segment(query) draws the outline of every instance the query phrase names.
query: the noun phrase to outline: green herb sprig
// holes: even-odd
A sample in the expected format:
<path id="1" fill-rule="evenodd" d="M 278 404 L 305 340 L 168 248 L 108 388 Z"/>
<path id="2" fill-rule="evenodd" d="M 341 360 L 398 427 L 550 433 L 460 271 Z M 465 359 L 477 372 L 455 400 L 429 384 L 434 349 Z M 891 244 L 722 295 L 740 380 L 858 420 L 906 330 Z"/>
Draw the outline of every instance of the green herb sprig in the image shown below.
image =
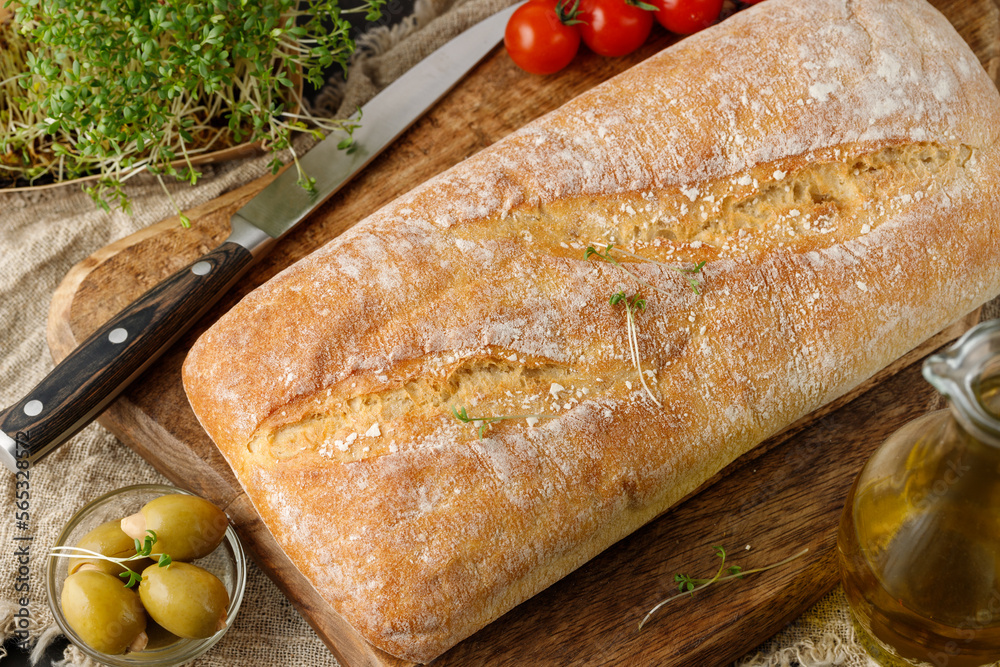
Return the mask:
<path id="1" fill-rule="evenodd" d="M 47 174 L 60 181 L 97 173 L 101 178 L 86 189 L 99 205 L 129 207 L 122 183 L 142 170 L 194 183 L 200 175 L 191 162 L 195 155 L 246 142 L 259 143 L 272 154 L 289 148 L 304 188 L 315 182 L 303 172 L 290 142 L 293 132 L 307 132 L 317 137 L 342 128 L 349 133 L 357 121 L 315 118 L 303 111 L 295 79 L 298 73 L 313 86 L 322 86 L 327 69 L 337 62 L 344 68 L 354 48 L 345 14 L 364 11 L 370 21 L 378 17 L 385 0 L 365 0 L 355 9 L 342 9 L 336 0 L 211 0 L 193 3 L 186 0 L 125 0 L 112 6 L 105 0 L 36 0 L 14 3 L 15 21 L 0 30 L 0 52 L 14 55 L 0 59 L 0 176 L 32 182 Z M 275 172 L 283 165 L 276 156 L 269 166 Z"/>
<path id="2" fill-rule="evenodd" d="M 742 579 L 748 575 L 766 571 L 783 566 L 805 555 L 810 550 L 806 547 L 791 557 L 770 565 L 749 570 L 743 570 L 741 566 L 735 565 L 726 566 L 726 550 L 721 546 L 713 546 L 712 548 L 720 559 L 720 565 L 713 577 L 705 579 L 691 577 L 685 574 L 675 574 L 674 580 L 678 585 L 680 593 L 664 600 L 653 607 L 641 620 L 638 627 L 640 631 L 650 617 L 665 605 L 679 598 L 696 593 L 714 584 L 734 579 Z M 728 572 L 724 576 L 723 572 Z"/>
<path id="3" fill-rule="evenodd" d="M 603 251 L 599 251 L 593 246 L 588 246 L 585 250 L 585 261 L 594 256 L 599 257 L 621 269 L 642 285 L 652 290 L 665 294 L 664 291 L 644 281 L 611 255 L 612 251 L 618 252 L 638 260 L 667 268 L 681 273 L 690 274 L 687 279 L 689 286 L 695 294 L 701 294 L 699 281 L 695 278 L 695 274 L 700 274 L 706 263 L 705 259 L 699 262 L 693 268 L 687 269 L 674 266 L 645 257 L 614 246 L 614 244 L 608 243 Z"/>
<path id="4" fill-rule="evenodd" d="M 452 410 L 453 417 L 463 423 L 472 424 L 477 428 L 478 438 L 482 439 L 486 431 L 494 423 L 506 420 L 516 420 L 532 418 L 543 419 L 552 419 L 557 417 L 555 415 L 539 414 L 506 415 L 494 416 L 482 416 L 470 417 L 467 413 L 467 409 L 463 406 L 458 409 L 453 405 Z"/>
<path id="5" fill-rule="evenodd" d="M 57 558 L 73 558 L 83 555 L 117 564 L 126 569 L 121 573 L 117 576 L 127 580 L 126 587 L 130 588 L 141 582 L 142 578 L 141 574 L 131 569 L 126 563 L 151 557 L 152 549 L 157 540 L 156 532 L 148 529 L 142 542 L 138 539 L 134 539 L 136 554 L 126 557 L 112 557 L 90 550 L 78 547 L 62 546 L 54 547 L 50 553 L 50 557 Z M 162 552 L 158 557 L 157 563 L 159 567 L 165 567 L 171 564 L 172 560 L 168 554 Z"/>
<path id="6" fill-rule="evenodd" d="M 619 304 L 624 304 L 626 311 L 627 330 L 630 354 L 641 383 L 650 399 L 659 407 L 663 407 L 661 402 L 656 398 L 644 379 L 644 373 L 640 362 L 635 313 L 640 310 L 645 310 L 646 302 L 639 293 L 634 294 L 628 298 L 623 290 L 612 295 L 609 300 L 610 305 L 615 306 Z"/>
<path id="7" fill-rule="evenodd" d="M 725 567 L 726 553 L 724 547 L 720 546 L 713 546 L 712 548 L 720 559 L 720 565 L 718 570 L 712 578 L 708 579 L 693 578 L 685 574 L 675 574 L 674 580 L 679 584 L 679 589 L 683 592 L 692 592 L 696 587 L 707 585 L 719 580 L 724 568 L 732 577 L 743 578 L 742 568 L 737 565 L 732 565 L 727 568 Z"/>

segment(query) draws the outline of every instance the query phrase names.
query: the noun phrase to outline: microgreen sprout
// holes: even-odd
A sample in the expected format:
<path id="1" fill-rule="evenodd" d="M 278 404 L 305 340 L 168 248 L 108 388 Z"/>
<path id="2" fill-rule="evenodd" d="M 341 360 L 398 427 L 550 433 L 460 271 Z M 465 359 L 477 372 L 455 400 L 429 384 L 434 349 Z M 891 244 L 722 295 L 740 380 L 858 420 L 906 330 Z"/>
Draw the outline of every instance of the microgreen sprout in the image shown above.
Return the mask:
<path id="1" fill-rule="evenodd" d="M 361 106 L 356 108 L 355 114 L 350 119 L 350 123 L 347 123 L 342 129 L 345 136 L 338 142 L 338 149 L 343 150 L 349 154 L 356 152 L 357 147 L 353 133 L 360 125 L 363 113 Z"/>
<path id="2" fill-rule="evenodd" d="M 115 204 L 127 210 L 128 200 L 121 183 L 143 170 L 193 183 L 200 175 L 191 164 L 194 156 L 244 143 L 256 143 L 273 154 L 291 148 L 292 133 L 308 133 L 318 139 L 329 131 L 345 130 L 349 137 L 356 120 L 316 118 L 303 108 L 297 77 L 317 88 L 323 85 L 329 68 L 335 63 L 345 68 L 354 47 L 346 14 L 366 11 L 368 20 L 378 18 L 384 0 L 364 0 L 351 10 L 339 7 L 338 0 L 265 0 L 258 2 L 223 0 L 195 4 L 186 0 L 127 0 L 111 12 L 106 0 L 76 0 L 68 5 L 60 0 L 14 2 L 15 21 L 0 24 L 0 182 L 32 184 L 45 175 L 58 182 L 95 174 L 100 177 L 85 189 L 103 209 Z M 302 187 L 313 187 L 313 179 L 303 174 L 294 150 L 292 154 Z M 283 166 L 276 157 L 271 170 Z"/>
<path id="3" fill-rule="evenodd" d="M 507 420 L 516 420 L 533 418 L 538 419 L 552 419 L 557 417 L 555 415 L 539 414 L 526 414 L 512 415 L 490 416 L 481 416 L 471 417 L 467 414 L 467 410 L 464 406 L 459 409 L 453 406 L 452 409 L 452 415 L 459 421 L 463 423 L 471 424 L 476 427 L 479 439 L 482 439 L 486 431 L 492 423 Z"/>
<path id="4" fill-rule="evenodd" d="M 686 595 L 691 595 L 714 584 L 734 579 L 742 579 L 748 575 L 762 572 L 783 566 L 805 555 L 810 550 L 806 547 L 794 555 L 776 563 L 766 566 L 749 570 L 743 570 L 741 566 L 735 565 L 726 566 L 726 550 L 721 546 L 713 546 L 712 548 L 720 559 L 719 568 L 711 578 L 694 578 L 684 574 L 675 574 L 674 579 L 681 592 L 655 605 L 643 618 L 638 625 L 640 630 L 652 615 L 665 605 Z"/>
<path id="5" fill-rule="evenodd" d="M 612 251 L 618 252 L 640 261 L 657 265 L 682 273 L 690 274 L 687 279 L 690 288 L 696 294 L 701 294 L 699 281 L 693 275 L 700 274 L 706 263 L 705 259 L 699 262 L 692 268 L 681 268 L 651 259 L 614 246 L 614 244 L 608 243 L 603 251 L 599 251 L 593 246 L 588 246 L 585 250 L 585 261 L 593 256 L 597 256 L 614 265 L 627 273 L 644 287 L 666 294 L 664 291 L 644 281 L 611 255 Z"/>
<path id="6" fill-rule="evenodd" d="M 127 580 L 126 587 L 130 588 L 141 582 L 142 578 L 141 574 L 131 569 L 126 563 L 151 557 L 153 545 L 158 541 L 155 531 L 147 530 L 144 540 L 134 539 L 136 554 L 126 557 L 112 557 L 90 550 L 78 547 L 62 546 L 54 547 L 50 553 L 50 557 L 57 558 L 72 558 L 84 556 L 115 563 L 126 569 L 117 576 Z M 168 554 L 160 553 L 157 561 L 158 567 L 165 567 L 171 564 L 172 560 Z"/>
<path id="7" fill-rule="evenodd" d="M 731 575 L 737 578 L 743 578 L 742 567 L 736 565 L 732 565 L 727 568 L 725 567 L 726 553 L 724 547 L 720 546 L 713 546 L 712 548 L 720 559 L 720 565 L 718 570 L 712 578 L 708 579 L 693 578 L 685 574 L 675 574 L 674 579 L 679 585 L 679 589 L 683 592 L 692 592 L 696 587 L 707 585 L 719 580 L 724 568 Z"/>
<path id="8" fill-rule="evenodd" d="M 644 310 L 647 302 L 637 293 L 628 298 L 622 290 L 612 295 L 609 300 L 610 305 L 615 306 L 622 302 L 626 307 L 627 329 L 630 353 L 641 383 L 650 399 L 659 407 L 663 407 L 661 402 L 656 398 L 646 383 L 640 361 L 637 334 L 637 326 L 635 322 L 635 311 Z"/>

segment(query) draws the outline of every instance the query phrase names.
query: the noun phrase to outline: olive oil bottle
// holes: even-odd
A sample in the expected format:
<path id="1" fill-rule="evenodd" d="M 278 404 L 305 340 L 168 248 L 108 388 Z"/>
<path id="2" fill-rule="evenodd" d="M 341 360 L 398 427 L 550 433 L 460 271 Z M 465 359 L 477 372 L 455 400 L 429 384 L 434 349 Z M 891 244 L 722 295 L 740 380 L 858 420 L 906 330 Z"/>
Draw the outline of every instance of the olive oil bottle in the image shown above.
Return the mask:
<path id="1" fill-rule="evenodd" d="M 1000 663 L 1000 319 L 974 327 L 947 352 L 927 359 L 923 375 L 950 401 L 949 409 L 933 412 L 907 424 L 887 439 L 862 469 L 847 499 L 838 534 L 838 552 L 844 588 L 849 601 L 858 638 L 876 660 L 887 667 L 932 665 L 936 667 L 973 667 Z"/>

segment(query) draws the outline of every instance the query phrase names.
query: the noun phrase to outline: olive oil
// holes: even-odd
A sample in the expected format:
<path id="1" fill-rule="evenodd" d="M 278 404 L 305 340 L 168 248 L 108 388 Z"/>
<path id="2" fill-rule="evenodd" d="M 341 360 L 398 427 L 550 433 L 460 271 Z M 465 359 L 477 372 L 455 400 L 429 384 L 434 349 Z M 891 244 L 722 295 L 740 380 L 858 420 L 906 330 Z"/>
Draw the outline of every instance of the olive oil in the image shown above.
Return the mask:
<path id="1" fill-rule="evenodd" d="M 869 559 L 870 550 L 861 549 L 854 520 L 846 511 L 842 519 L 838 539 L 843 584 L 854 615 L 857 637 L 874 658 L 888 667 L 926 663 L 941 667 L 975 667 L 1000 661 L 1000 592 L 998 576 L 999 558 L 994 546 L 1000 542 L 996 524 L 1000 514 L 993 508 L 958 505 L 942 517 L 895 505 L 871 490 L 855 495 L 855 488 L 847 499 L 871 530 L 886 531 L 874 537 L 886 546 L 874 563 Z"/>
<path id="2" fill-rule="evenodd" d="M 989 377 L 983 380 L 977 388 L 977 393 L 980 401 L 988 414 L 1000 420 L 1000 368 L 997 368 L 995 377 L 991 372 Z"/>
<path id="3" fill-rule="evenodd" d="M 878 662 L 887 667 L 923 666 L 968 667 L 1000 664 L 1000 363 L 1000 320 L 970 331 L 950 352 L 930 358 L 924 367 L 924 376 L 950 400 L 950 409 L 936 411 L 911 422 L 889 437 L 866 464 L 848 495 L 838 534 L 838 553 L 843 585 L 850 604 L 858 639 Z"/>

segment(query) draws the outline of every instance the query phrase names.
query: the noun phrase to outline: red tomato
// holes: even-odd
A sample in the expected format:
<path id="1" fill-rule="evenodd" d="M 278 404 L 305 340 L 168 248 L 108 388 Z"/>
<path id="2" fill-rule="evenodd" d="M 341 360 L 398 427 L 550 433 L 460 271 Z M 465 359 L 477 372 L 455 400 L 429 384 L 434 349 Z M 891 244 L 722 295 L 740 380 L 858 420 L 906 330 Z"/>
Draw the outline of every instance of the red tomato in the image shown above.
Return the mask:
<path id="1" fill-rule="evenodd" d="M 578 18 L 583 22 L 579 24 L 580 35 L 585 44 L 593 51 L 601 56 L 612 57 L 623 56 L 634 51 L 644 43 L 650 33 L 653 23 L 653 12 L 642 8 L 625 0 L 581 0 Z"/>
<path id="2" fill-rule="evenodd" d="M 580 42 L 580 33 L 576 25 L 567 25 L 565 14 L 555 0 L 534 0 L 519 7 L 510 18 L 505 30 L 504 41 L 506 49 L 515 63 L 525 71 L 542 75 L 555 73 L 570 63 L 578 50 Z"/>
<path id="3" fill-rule="evenodd" d="M 719 18 L 724 0 L 647 0 L 653 5 L 657 7 L 656 18 L 659 23 L 673 33 L 686 35 L 697 32 L 713 24 Z"/>

